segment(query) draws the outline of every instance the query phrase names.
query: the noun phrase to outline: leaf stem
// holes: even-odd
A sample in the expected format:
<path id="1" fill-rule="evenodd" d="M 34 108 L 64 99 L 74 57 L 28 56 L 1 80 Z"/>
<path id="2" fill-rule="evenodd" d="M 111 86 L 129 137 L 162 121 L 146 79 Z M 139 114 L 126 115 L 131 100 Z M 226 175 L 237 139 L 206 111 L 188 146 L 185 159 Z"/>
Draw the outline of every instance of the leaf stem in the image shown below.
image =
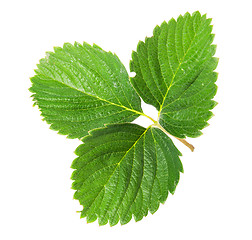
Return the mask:
<path id="1" fill-rule="evenodd" d="M 138 112 L 142 115 L 146 117 L 152 121 L 153 121 L 154 124 L 151 126 L 154 126 L 158 128 L 168 135 L 175 137 L 175 138 L 181 142 L 186 146 L 193 152 L 195 148 L 194 147 L 193 145 L 189 143 L 184 139 L 179 138 L 172 135 L 163 128 L 159 123 L 159 122 L 154 120 L 154 119 L 147 115 L 143 113 Z"/>
<path id="2" fill-rule="evenodd" d="M 194 146 L 186 141 L 185 139 L 182 139 L 174 136 L 169 133 L 160 125 L 158 121 L 154 121 L 153 119 L 154 124 L 152 125 L 158 128 L 168 135 L 175 137 L 175 138 L 181 142 L 186 146 L 193 152 L 194 150 Z"/>

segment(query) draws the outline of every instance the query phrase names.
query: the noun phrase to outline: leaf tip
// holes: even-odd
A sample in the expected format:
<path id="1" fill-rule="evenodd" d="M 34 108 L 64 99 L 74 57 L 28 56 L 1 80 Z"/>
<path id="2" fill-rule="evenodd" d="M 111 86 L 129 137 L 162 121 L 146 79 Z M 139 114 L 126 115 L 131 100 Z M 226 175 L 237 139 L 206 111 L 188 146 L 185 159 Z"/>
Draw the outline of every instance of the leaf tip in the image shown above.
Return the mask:
<path id="1" fill-rule="evenodd" d="M 63 50 L 61 47 L 55 46 L 57 47 L 53 47 L 54 53 L 52 52 L 50 52 L 50 55 L 60 52 Z M 42 60 L 42 59 L 41 58 L 41 60 Z"/>
<path id="2" fill-rule="evenodd" d="M 201 17 L 201 13 L 197 10 L 198 11 L 194 11 L 192 15 L 192 17 L 196 17 L 197 15 L 197 17 Z"/>
<path id="3" fill-rule="evenodd" d="M 71 43 L 67 42 L 63 44 L 63 49 L 66 49 L 73 48 L 73 45 Z"/>
<path id="4" fill-rule="evenodd" d="M 188 11 L 184 14 L 184 18 L 186 18 L 191 17 L 191 15 Z"/>

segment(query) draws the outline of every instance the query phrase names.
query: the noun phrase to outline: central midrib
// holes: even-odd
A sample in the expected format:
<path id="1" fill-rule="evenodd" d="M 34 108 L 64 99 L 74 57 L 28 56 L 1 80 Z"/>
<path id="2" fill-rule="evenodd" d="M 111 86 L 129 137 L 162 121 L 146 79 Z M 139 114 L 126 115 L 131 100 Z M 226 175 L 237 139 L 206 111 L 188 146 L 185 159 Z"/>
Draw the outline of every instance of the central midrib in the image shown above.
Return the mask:
<path id="1" fill-rule="evenodd" d="M 80 90 L 80 89 L 72 87 L 73 86 L 70 86 L 63 82 L 58 81 L 52 78 L 40 73 L 39 75 L 38 73 L 38 76 L 41 75 L 45 76 L 47 78 L 51 78 L 49 79 L 55 82 L 60 83 L 65 86 L 72 89 L 82 93 L 83 94 L 84 94 L 91 97 L 95 98 L 101 101 L 103 101 L 115 106 L 123 108 L 129 111 L 133 112 L 137 114 L 142 115 L 146 117 L 150 118 L 150 117 L 146 115 L 142 112 L 137 111 L 137 110 L 126 107 L 127 106 L 117 104 L 109 101 L 105 99 L 101 98 L 98 96 L 93 95 Z"/>
<path id="2" fill-rule="evenodd" d="M 188 52 L 189 51 L 196 36 L 200 27 L 201 26 L 199 26 L 188 48 L 179 64 L 173 76 L 170 84 L 169 87 L 168 87 L 164 97 L 162 103 L 158 112 L 158 120 L 160 115 L 160 114 L 162 110 L 163 106 L 164 103 L 170 89 L 175 78 L 177 73 L 180 68 L 180 67 L 184 60 Z"/>
<path id="3" fill-rule="evenodd" d="M 114 174 L 116 170 L 120 165 L 123 160 L 127 155 L 135 146 L 138 142 L 146 133 L 150 128 L 152 126 L 149 126 L 149 127 L 145 129 L 145 130 L 134 143 L 125 153 L 120 160 L 116 165 L 117 165 L 106 182 L 102 187 L 100 191 L 99 191 L 97 195 L 91 204 L 88 208 L 89 209 L 93 204 L 104 188 L 108 183 L 109 182 L 111 178 Z"/>

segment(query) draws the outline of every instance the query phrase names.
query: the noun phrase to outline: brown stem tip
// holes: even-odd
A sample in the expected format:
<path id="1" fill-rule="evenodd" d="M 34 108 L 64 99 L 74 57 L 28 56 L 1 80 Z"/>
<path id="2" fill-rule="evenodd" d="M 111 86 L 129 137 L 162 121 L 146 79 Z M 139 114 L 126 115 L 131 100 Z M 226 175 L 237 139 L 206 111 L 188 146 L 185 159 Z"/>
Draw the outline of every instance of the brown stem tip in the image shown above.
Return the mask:
<path id="1" fill-rule="evenodd" d="M 186 146 L 193 152 L 194 150 L 194 146 L 186 141 L 185 139 L 182 139 L 174 136 L 169 133 L 156 121 L 155 122 L 153 125 L 160 129 L 165 133 L 168 135 L 175 137 L 175 138 L 181 142 Z"/>

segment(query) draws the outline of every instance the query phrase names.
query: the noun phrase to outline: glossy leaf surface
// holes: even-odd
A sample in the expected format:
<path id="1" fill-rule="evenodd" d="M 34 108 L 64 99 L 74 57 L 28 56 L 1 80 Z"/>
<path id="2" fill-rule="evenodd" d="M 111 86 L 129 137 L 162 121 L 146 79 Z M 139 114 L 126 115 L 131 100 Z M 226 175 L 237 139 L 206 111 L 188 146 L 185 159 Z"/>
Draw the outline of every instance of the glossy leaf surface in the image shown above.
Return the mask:
<path id="1" fill-rule="evenodd" d="M 165 202 L 169 192 L 173 194 L 179 181 L 180 173 L 183 169 L 180 159 L 181 154 L 167 135 L 171 134 L 193 151 L 194 147 L 182 137 L 198 137 L 212 115 L 211 109 L 217 104 L 212 100 L 216 93 L 217 88 L 215 84 L 217 77 L 216 69 L 218 60 L 214 57 L 216 46 L 212 44 L 214 37 L 212 33 L 211 19 L 207 19 L 205 15 L 196 12 L 192 14 L 187 13 L 176 20 L 172 19 L 168 22 L 164 22 L 155 28 L 152 36 L 139 43 L 136 50 L 133 54 L 129 69 L 137 74 L 130 79 L 125 68 L 116 55 L 106 52 L 96 45 L 91 46 L 86 43 L 72 45 L 68 43 L 64 44 L 63 48 L 56 47 L 53 52 L 48 52 L 47 57 L 41 60 L 36 71 L 36 75 L 31 79 L 32 83 L 30 90 L 33 94 L 34 101 L 41 111 L 44 118 L 54 130 L 71 138 L 80 138 L 83 142 L 75 151 L 77 157 L 73 162 L 72 187 L 75 191 L 74 198 L 78 200 L 83 207 L 81 214 L 82 218 L 86 217 L 88 223 L 98 220 L 99 225 L 109 224 L 114 227 L 117 223 L 126 224 L 134 217 L 137 222 L 149 213 L 156 212 L 160 204 Z M 158 111 L 158 120 L 153 119 L 142 112 L 140 96 L 146 103 L 153 105 Z M 141 115 L 153 120 L 153 124 L 146 128 L 130 123 Z"/>
<path id="2" fill-rule="evenodd" d="M 159 123 L 171 134 L 179 138 L 192 137 L 196 137 L 200 135 L 203 128 L 207 126 L 207 122 L 212 116 L 211 110 L 216 104 L 212 99 L 216 93 L 217 88 L 215 84 L 218 75 L 214 71 L 217 65 L 218 60 L 212 56 L 215 54 L 216 46 L 212 44 L 214 37 L 212 33 L 211 19 L 207 19 L 205 15 L 201 16 L 199 12 L 196 12 L 191 15 L 189 13 L 179 17 L 176 22 L 173 18 L 169 22 L 165 22 L 155 28 L 151 38 L 146 38 L 144 42 L 139 42 L 136 52 L 133 52 L 130 67 L 131 71 L 135 72 L 136 76 L 130 79 L 133 85 L 141 97 L 146 103 L 151 104 L 156 107 L 159 112 Z"/>
<path id="3" fill-rule="evenodd" d="M 55 48 L 55 52 L 51 52 L 47 53 L 47 57 L 41 60 L 35 75 L 31 80 L 33 84 L 30 90 L 34 93 L 34 100 L 40 109 L 45 120 L 50 124 L 52 129 L 59 131 L 59 133 L 67 135 L 71 138 L 80 138 L 86 135 L 89 130 L 99 127 L 103 127 L 107 123 L 131 122 L 142 113 L 139 97 L 129 82 L 129 77 L 125 68 L 116 55 L 104 51 L 95 45 L 93 47 L 85 43 L 83 45 L 76 43 L 73 45 L 66 43 L 63 48 Z"/>
<path id="4" fill-rule="evenodd" d="M 72 179 L 74 180 L 73 189 L 77 190 L 74 196 L 80 203 L 84 207 L 80 217 L 86 217 L 88 222 L 93 222 L 98 218 L 99 224 L 102 225 L 109 223 L 113 226 L 120 220 L 121 224 L 125 224 L 129 222 L 133 215 L 136 221 L 140 220 L 150 212 L 153 213 L 158 209 L 160 203 L 164 203 L 168 195 L 168 191 L 174 193 L 177 184 L 179 180 L 179 173 L 183 171 L 182 165 L 179 158 L 181 154 L 176 148 L 169 137 L 159 129 L 151 127 L 146 129 L 137 125 L 127 124 L 110 125 L 105 128 L 97 129 L 91 132 L 91 134 L 83 139 L 84 144 L 80 145 L 75 152 L 79 157 L 73 161 L 72 168 L 77 169 L 73 172 Z"/>

